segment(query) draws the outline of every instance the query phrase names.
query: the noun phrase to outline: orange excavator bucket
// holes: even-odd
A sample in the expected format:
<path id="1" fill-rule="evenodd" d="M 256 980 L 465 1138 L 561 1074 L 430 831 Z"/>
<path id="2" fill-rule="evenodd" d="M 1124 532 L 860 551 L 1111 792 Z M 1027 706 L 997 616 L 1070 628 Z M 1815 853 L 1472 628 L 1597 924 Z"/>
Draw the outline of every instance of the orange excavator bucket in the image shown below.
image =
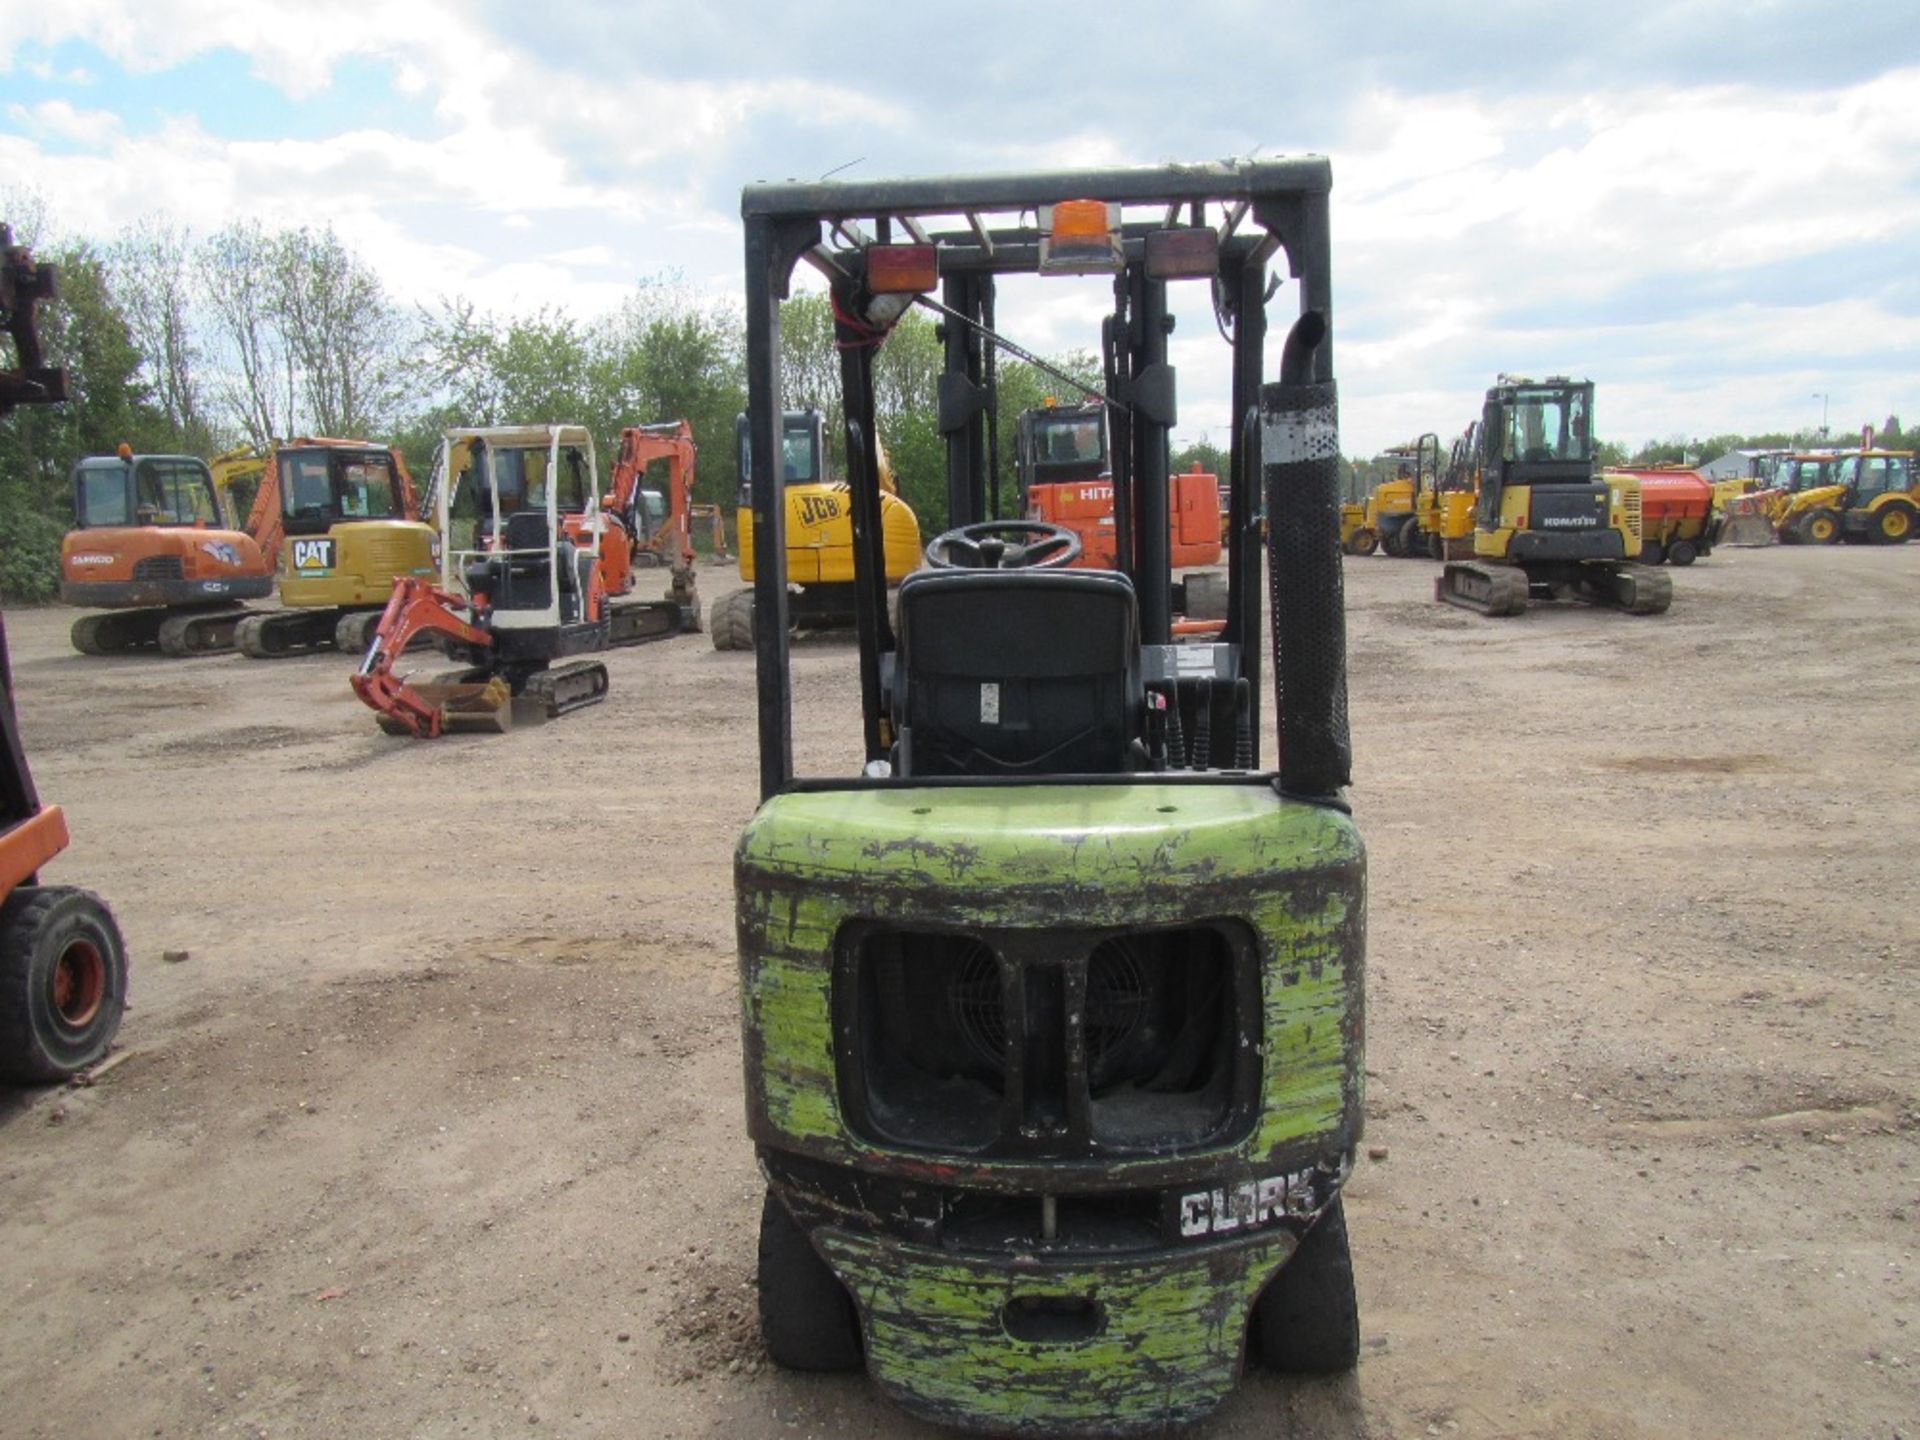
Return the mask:
<path id="1" fill-rule="evenodd" d="M 377 713 L 380 728 L 390 734 L 429 738 L 460 730 L 503 734 L 512 724 L 512 694 L 503 677 L 482 678 L 485 672 L 459 671 L 460 678 L 414 683 L 394 672 L 393 662 L 419 633 L 436 632 L 468 647 L 491 648 L 491 636 L 461 618 L 462 600 L 416 577 L 400 577 L 395 586 L 359 670 L 350 678 L 355 694 Z"/>

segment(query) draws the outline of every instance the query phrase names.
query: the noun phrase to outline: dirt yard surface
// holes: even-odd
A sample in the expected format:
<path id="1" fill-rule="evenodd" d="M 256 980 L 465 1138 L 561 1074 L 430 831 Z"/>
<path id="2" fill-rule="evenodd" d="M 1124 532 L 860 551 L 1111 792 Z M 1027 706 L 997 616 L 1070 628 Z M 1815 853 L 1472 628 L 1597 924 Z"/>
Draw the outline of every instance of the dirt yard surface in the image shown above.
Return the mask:
<path id="1" fill-rule="evenodd" d="M 68 611 L 9 613 L 22 724 L 42 794 L 67 808 L 75 842 L 45 878 L 97 888 L 114 906 L 134 954 L 125 1061 L 93 1087 L 0 1094 L 0 1433 L 9 1436 L 926 1436 L 855 1377 L 799 1378 L 771 1370 L 754 1333 L 752 1274 L 760 1182 L 743 1132 L 730 893 L 732 842 L 757 801 L 752 661 L 692 637 L 614 654 L 609 702 L 544 726 L 422 744 L 384 737 L 346 687 L 347 659 L 86 660 L 67 648 Z M 1255 1374 L 1199 1437 L 1920 1435 L 1920 923 L 1920 547 L 1726 551 L 1676 576 L 1673 612 L 1654 620 L 1565 608 L 1494 622 L 1435 605 L 1425 561 L 1348 561 L 1356 813 L 1371 846 L 1369 1129 L 1349 1201 L 1365 1350 L 1354 1376 L 1309 1384 Z M 846 642 L 799 645 L 795 726 L 803 772 L 850 767 L 858 684 Z M 707 600 L 734 583 L 706 571 Z"/>

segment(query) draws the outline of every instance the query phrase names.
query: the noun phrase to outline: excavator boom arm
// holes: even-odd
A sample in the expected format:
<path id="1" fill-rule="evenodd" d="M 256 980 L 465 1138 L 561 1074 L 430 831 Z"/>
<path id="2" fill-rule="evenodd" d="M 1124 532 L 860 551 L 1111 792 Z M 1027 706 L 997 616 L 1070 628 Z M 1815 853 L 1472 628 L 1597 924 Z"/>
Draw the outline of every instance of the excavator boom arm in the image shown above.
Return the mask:
<path id="1" fill-rule="evenodd" d="M 440 734 L 444 723 L 443 706 L 427 699 L 394 672 L 393 662 L 418 634 L 434 631 L 466 645 L 488 650 L 493 642 L 489 633 L 461 617 L 464 601 L 418 577 L 406 576 L 398 578 L 359 670 L 351 678 L 352 687 L 364 703 L 417 737 L 431 738 Z"/>

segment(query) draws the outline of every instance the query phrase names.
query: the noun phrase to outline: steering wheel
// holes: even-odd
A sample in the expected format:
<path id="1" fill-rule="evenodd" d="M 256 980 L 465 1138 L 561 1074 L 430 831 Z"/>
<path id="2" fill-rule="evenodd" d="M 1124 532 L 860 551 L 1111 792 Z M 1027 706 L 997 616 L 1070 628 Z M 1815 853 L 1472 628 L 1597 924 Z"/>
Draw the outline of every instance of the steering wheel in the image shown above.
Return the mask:
<path id="1" fill-rule="evenodd" d="M 993 569 L 1058 568 L 1068 565 L 1083 553 L 1082 537 L 1068 528 L 1023 518 L 980 522 L 944 532 L 925 546 L 926 563 L 933 568 L 970 568 Z"/>

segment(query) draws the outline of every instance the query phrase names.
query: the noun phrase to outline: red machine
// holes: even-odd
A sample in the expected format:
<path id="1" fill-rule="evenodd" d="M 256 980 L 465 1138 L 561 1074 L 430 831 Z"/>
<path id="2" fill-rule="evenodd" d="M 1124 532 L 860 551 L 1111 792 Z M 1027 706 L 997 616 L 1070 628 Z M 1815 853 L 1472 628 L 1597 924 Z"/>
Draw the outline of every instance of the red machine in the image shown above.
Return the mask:
<path id="1" fill-rule="evenodd" d="M 104 1057 L 118 1028 L 126 1001 L 128 966 L 124 942 L 111 911 L 98 896 L 80 888 L 39 884 L 37 870 L 67 847 L 68 832 L 60 807 L 41 805 L 19 738 L 4 628 L 0 622 L 0 1078 L 31 1083 L 62 1080 Z M 9 228 L 0 223 L 0 324 L 11 336 L 20 366 L 0 371 L 0 416 L 21 404 L 54 404 L 67 398 L 66 374 L 61 368 L 43 366 L 33 307 L 55 296 L 55 267 L 34 262 L 27 248 L 14 246 Z"/>
<path id="2" fill-rule="evenodd" d="M 1606 472 L 1633 476 L 1640 481 L 1642 549 L 1639 563 L 1655 565 L 1667 562 L 1682 567 L 1705 555 L 1718 543 L 1721 519 L 1713 513 L 1713 487 L 1695 470 L 1680 468 L 1644 468 Z"/>
<path id="3" fill-rule="evenodd" d="M 1018 422 L 1017 462 L 1025 517 L 1070 530 L 1081 538 L 1082 554 L 1071 563 L 1078 568 L 1118 569 L 1114 508 L 1104 404 L 1094 403 L 1078 406 L 1047 406 L 1022 412 Z M 1196 466 L 1188 473 L 1169 477 L 1170 559 L 1174 569 L 1217 564 L 1221 557 L 1219 481 Z"/>
<path id="4" fill-rule="evenodd" d="M 597 519 L 606 527 L 600 548 L 599 568 L 603 587 L 609 597 L 624 597 L 632 592 L 639 563 L 667 564 L 670 574 L 667 598 L 648 611 L 644 624 L 639 623 L 638 607 L 615 605 L 612 644 L 629 644 L 700 628 L 700 609 L 694 573 L 695 554 L 690 537 L 696 448 L 689 425 L 684 420 L 623 428 L 608 488 Z M 651 463 L 666 460 L 668 514 L 662 522 L 650 524 L 643 481 Z M 564 532 L 575 545 L 586 546 L 589 517 L 572 512 L 562 517 Z"/>

